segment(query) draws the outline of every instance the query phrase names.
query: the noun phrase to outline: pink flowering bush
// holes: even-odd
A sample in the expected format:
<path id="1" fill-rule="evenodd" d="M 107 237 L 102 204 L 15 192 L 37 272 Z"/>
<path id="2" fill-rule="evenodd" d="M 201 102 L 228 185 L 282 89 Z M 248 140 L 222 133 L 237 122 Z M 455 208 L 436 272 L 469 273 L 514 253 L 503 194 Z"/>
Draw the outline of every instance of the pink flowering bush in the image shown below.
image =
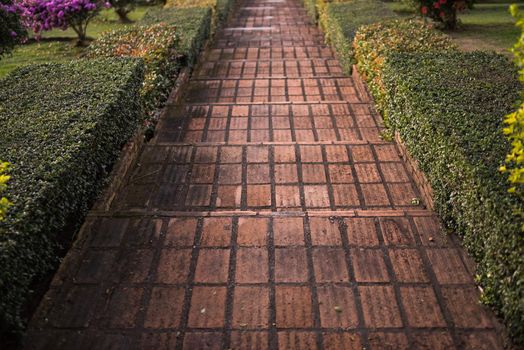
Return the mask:
<path id="1" fill-rule="evenodd" d="M 437 22 L 443 23 L 447 29 L 455 29 L 457 24 L 457 13 L 473 6 L 474 0 L 415 0 L 415 2 L 418 6 L 422 15 L 422 16 L 430 18 Z"/>
<path id="2" fill-rule="evenodd" d="M 78 45 L 84 45 L 87 39 L 86 32 L 90 20 L 96 16 L 102 7 L 109 7 L 110 5 L 100 0 L 17 0 L 14 5 L 25 26 L 32 29 L 37 35 L 44 31 L 48 31 L 54 29 L 66 29 L 71 27 L 78 36 Z"/>
<path id="3" fill-rule="evenodd" d="M 23 41 L 26 33 L 24 26 L 21 24 L 18 16 L 10 1 L 11 0 L 0 0 L 0 57 L 10 52 L 17 43 Z"/>

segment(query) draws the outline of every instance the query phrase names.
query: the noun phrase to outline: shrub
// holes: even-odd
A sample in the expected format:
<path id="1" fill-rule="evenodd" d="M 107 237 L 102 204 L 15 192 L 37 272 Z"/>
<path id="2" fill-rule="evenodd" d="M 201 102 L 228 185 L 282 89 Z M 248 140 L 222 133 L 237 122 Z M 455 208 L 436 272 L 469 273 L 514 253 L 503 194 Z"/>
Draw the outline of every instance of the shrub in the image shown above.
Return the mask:
<path id="1" fill-rule="evenodd" d="M 503 317 L 517 342 L 524 343 L 524 245 L 524 236 L 521 230 L 522 220 L 512 214 L 513 207 L 522 207 L 522 202 L 507 196 L 508 182 L 498 170 L 501 161 L 509 148 L 509 143 L 501 135 L 503 125 L 502 116 L 512 110 L 519 97 L 520 86 L 514 67 L 504 57 L 491 53 L 471 53 L 449 52 L 440 54 L 430 53 L 396 53 L 391 55 L 385 64 L 383 77 L 390 123 L 400 134 L 409 152 L 418 162 L 433 187 L 435 207 L 442 219 L 463 238 L 463 244 L 478 263 L 477 280 L 484 288 L 482 299 L 496 308 Z"/>
<path id="2" fill-rule="evenodd" d="M 311 19 L 313 23 L 317 23 L 318 19 L 318 15 L 317 11 L 316 2 L 315 0 L 303 0 L 303 3 L 305 8 L 308 15 Z"/>
<path id="3" fill-rule="evenodd" d="M 9 163 L 0 161 L 0 195 L 7 189 L 7 183 L 11 177 L 8 175 L 9 169 Z M 13 204 L 5 197 L 0 197 L 0 221 L 4 221 L 7 214 L 8 208 Z"/>
<path id="4" fill-rule="evenodd" d="M 211 11 L 209 8 L 180 8 L 162 9 L 156 8 L 147 11 L 140 24 L 149 25 L 162 22 L 175 26 L 179 37 L 179 41 L 177 47 L 177 52 L 181 57 L 181 64 L 192 65 L 195 61 L 210 33 Z"/>
<path id="5" fill-rule="evenodd" d="M 435 21 L 443 23 L 447 29 L 455 29 L 457 25 L 457 13 L 473 6 L 474 0 L 411 0 L 419 10 L 422 16 L 430 18 Z"/>
<path id="6" fill-rule="evenodd" d="M 149 26 L 137 26 L 106 32 L 89 47 L 87 57 L 131 57 L 144 59 L 145 65 L 145 75 L 141 93 L 147 112 L 151 112 L 167 98 L 174 83 L 179 69 L 179 65 L 176 47 L 178 41 L 175 26 L 163 23 Z"/>
<path id="7" fill-rule="evenodd" d="M 211 32 L 214 33 L 218 25 L 225 20 L 226 20 L 232 7 L 233 1 L 235 0 L 167 0 L 165 8 L 210 8 L 212 11 Z"/>
<path id="8" fill-rule="evenodd" d="M 19 18 L 16 12 L 16 7 L 13 7 L 10 0 L 0 0 L 0 58 L 11 51 L 15 45 L 19 43 L 25 36 L 26 32 L 19 20 Z"/>
<path id="9" fill-rule="evenodd" d="M 326 37 L 326 41 L 333 46 L 341 63 L 342 67 L 346 73 L 350 73 L 353 65 L 355 62 L 353 54 L 352 43 L 357 30 L 363 25 L 370 24 L 381 21 L 385 19 L 395 17 L 394 13 L 387 8 L 385 4 L 378 0 L 355 0 L 348 3 L 328 3 L 325 10 L 320 13 L 320 23 Z"/>
<path id="10" fill-rule="evenodd" d="M 3 131 L 0 140 L 0 152 L 5 161 L 11 162 L 11 179 L 5 195 L 14 203 L 9 211 L 6 220 L 0 223 L 0 330 L 23 326 L 20 314 L 23 305 L 28 296 L 31 282 L 44 276 L 58 260 L 55 253 L 58 244 L 57 235 L 81 223 L 84 214 L 92 203 L 113 163 L 117 158 L 122 146 L 134 132 L 141 117 L 139 90 L 143 79 L 143 63 L 133 59 L 98 59 L 94 60 L 80 60 L 67 64 L 48 64 L 29 66 L 16 70 L 0 81 L 0 127 Z"/>
<path id="11" fill-rule="evenodd" d="M 422 52 L 456 50 L 456 45 L 452 42 L 451 38 L 432 29 L 426 25 L 422 21 L 412 20 L 393 20 L 382 23 L 377 23 L 361 27 L 356 34 L 353 44 L 355 55 L 356 64 L 359 72 L 366 81 L 376 103 L 378 109 L 383 115 L 387 123 L 387 116 L 383 113 L 384 109 L 384 84 L 382 80 L 382 76 L 385 63 L 391 53 L 398 52 Z"/>
<path id="12" fill-rule="evenodd" d="M 78 45 L 85 45 L 87 39 L 86 32 L 90 20 L 96 16 L 101 8 L 107 4 L 100 0 L 18 0 L 15 4 L 16 10 L 25 26 L 32 29 L 36 34 L 58 28 L 64 30 L 70 27 L 74 30 L 78 37 Z"/>
<path id="13" fill-rule="evenodd" d="M 505 121 L 506 127 L 504 131 L 511 143 L 511 150 L 506 157 L 506 166 L 503 166 L 499 169 L 509 173 L 509 180 L 512 184 L 509 191 L 517 194 L 522 199 L 524 199 L 524 145 L 524 103 L 522 103 L 517 110 L 506 116 Z M 513 5 L 511 8 L 512 15 L 517 18 L 517 25 L 522 31 L 521 35 L 518 41 L 515 45 L 512 50 L 515 56 L 515 61 L 520 69 L 519 72 L 520 80 L 524 82 L 524 16 L 518 10 L 517 6 Z M 520 215 L 524 215 L 521 211 Z"/>

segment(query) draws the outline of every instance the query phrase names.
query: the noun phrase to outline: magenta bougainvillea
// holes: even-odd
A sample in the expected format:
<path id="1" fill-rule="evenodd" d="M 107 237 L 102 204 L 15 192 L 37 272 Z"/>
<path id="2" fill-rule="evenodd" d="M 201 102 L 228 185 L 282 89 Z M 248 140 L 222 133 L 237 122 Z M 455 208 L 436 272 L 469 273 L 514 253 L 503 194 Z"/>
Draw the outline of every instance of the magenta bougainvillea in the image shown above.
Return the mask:
<path id="1" fill-rule="evenodd" d="M 457 13 L 473 5 L 474 0 L 416 0 L 416 2 L 419 6 L 421 14 L 425 17 L 429 17 L 435 21 L 443 23 L 448 29 L 454 29 L 457 24 Z"/>
<path id="2" fill-rule="evenodd" d="M 79 43 L 83 43 L 87 40 L 86 32 L 89 21 L 98 14 L 99 10 L 103 7 L 110 7 L 109 3 L 99 0 L 17 0 L 12 6 L 21 18 L 23 24 L 28 28 L 32 29 L 37 35 L 44 31 L 55 29 L 63 29 L 72 28 L 78 36 Z"/>

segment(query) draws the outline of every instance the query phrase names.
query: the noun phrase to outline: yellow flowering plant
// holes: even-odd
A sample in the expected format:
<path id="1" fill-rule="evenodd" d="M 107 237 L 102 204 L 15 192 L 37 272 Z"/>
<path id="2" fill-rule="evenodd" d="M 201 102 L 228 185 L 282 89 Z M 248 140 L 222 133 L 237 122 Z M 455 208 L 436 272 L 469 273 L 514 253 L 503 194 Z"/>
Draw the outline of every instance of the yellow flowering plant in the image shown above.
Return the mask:
<path id="1" fill-rule="evenodd" d="M 9 163 L 0 161 L 0 194 L 6 190 L 7 186 L 7 182 L 9 181 L 10 177 L 8 174 L 10 166 Z M 8 208 L 13 204 L 5 197 L 0 197 L 0 221 L 3 221 L 5 219 Z"/>

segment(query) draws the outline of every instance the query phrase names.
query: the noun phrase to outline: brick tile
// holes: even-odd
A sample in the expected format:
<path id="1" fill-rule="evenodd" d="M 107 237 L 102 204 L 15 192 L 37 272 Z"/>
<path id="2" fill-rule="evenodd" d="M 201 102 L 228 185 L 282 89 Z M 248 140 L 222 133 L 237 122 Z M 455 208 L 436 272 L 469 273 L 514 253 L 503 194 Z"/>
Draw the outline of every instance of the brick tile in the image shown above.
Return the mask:
<path id="1" fill-rule="evenodd" d="M 416 249 L 389 249 L 389 255 L 396 278 L 401 282 L 429 282 L 429 280 L 422 260 L 419 253 Z"/>
<path id="2" fill-rule="evenodd" d="M 335 204 L 338 207 L 356 207 L 360 205 L 360 201 L 357 190 L 355 185 L 351 184 L 346 184 L 342 185 L 332 185 Z"/>
<path id="3" fill-rule="evenodd" d="M 316 282 L 345 282 L 349 281 L 344 250 L 340 248 L 315 248 L 313 251 L 313 263 L 315 274 Z"/>
<path id="4" fill-rule="evenodd" d="M 238 227 L 237 244 L 241 246 L 265 246 L 267 242 L 269 220 L 262 218 L 239 218 Z"/>
<path id="5" fill-rule="evenodd" d="M 200 249 L 195 275 L 195 282 L 208 283 L 223 283 L 227 282 L 229 262 L 229 250 Z"/>
<path id="6" fill-rule="evenodd" d="M 372 349 L 397 350 L 411 350 L 408 340 L 407 336 L 403 333 L 395 332 L 372 332 L 368 334 L 368 339 Z"/>
<path id="7" fill-rule="evenodd" d="M 195 286 L 192 292 L 191 305 L 189 315 L 188 326 L 194 328 L 216 328 L 223 327 L 224 323 L 225 313 L 226 289 L 225 287 L 213 287 Z"/>
<path id="8" fill-rule="evenodd" d="M 408 324 L 412 327 L 445 327 L 446 325 L 435 295 L 431 287 L 402 287 L 400 288 L 402 300 L 407 317 Z"/>
<path id="9" fill-rule="evenodd" d="M 358 315 L 356 310 L 355 299 L 352 287 L 344 286 L 326 285 L 328 286 L 321 286 L 317 288 L 318 294 L 321 322 L 321 326 L 325 328 L 355 328 L 358 324 Z"/>
<path id="10" fill-rule="evenodd" d="M 405 169 L 403 163 L 380 163 L 379 166 L 382 171 L 384 178 L 386 182 L 409 182 L 410 178 Z"/>
<path id="11" fill-rule="evenodd" d="M 304 237 L 303 218 L 275 218 L 273 222 L 274 242 L 275 245 L 279 246 L 300 245 L 304 245 Z"/>
<path id="12" fill-rule="evenodd" d="M 461 259 L 459 251 L 455 249 L 428 249 L 426 252 L 428 256 L 431 266 L 440 284 L 457 284 L 474 283 L 473 279 L 470 275 Z"/>
<path id="13" fill-rule="evenodd" d="M 271 205 L 271 185 L 248 185 L 247 188 L 247 205 L 250 207 L 267 207 Z"/>
<path id="14" fill-rule="evenodd" d="M 326 178 L 323 164 L 303 164 L 302 167 L 302 175 L 304 183 L 324 183 L 326 182 Z"/>
<path id="15" fill-rule="evenodd" d="M 386 265 L 385 266 L 384 255 L 381 250 L 373 249 L 364 249 L 362 248 L 358 249 L 356 248 L 351 250 L 351 254 L 355 275 L 356 282 L 385 282 L 389 281 L 389 277 Z"/>
<path id="16" fill-rule="evenodd" d="M 231 242 L 232 222 L 232 218 L 205 218 L 204 221 L 202 233 L 201 246 L 206 247 L 225 247 L 229 246 Z"/>
<path id="17" fill-rule="evenodd" d="M 241 184 L 242 180 L 242 164 L 221 164 L 219 171 L 219 180 L 218 180 L 220 184 Z"/>
<path id="18" fill-rule="evenodd" d="M 374 163 L 355 163 L 355 169 L 358 180 L 361 183 L 376 183 L 382 181 L 380 174 L 377 167 Z"/>
<path id="19" fill-rule="evenodd" d="M 400 316 L 395 294 L 392 287 L 388 286 L 361 286 L 359 289 L 364 315 L 364 320 L 367 327 L 378 328 L 401 327 L 402 323 Z"/>
<path id="20" fill-rule="evenodd" d="M 248 146 L 247 149 L 247 158 L 248 162 L 253 163 L 267 163 L 269 158 L 268 157 L 268 148 L 265 146 Z"/>
<path id="21" fill-rule="evenodd" d="M 216 147 L 197 147 L 195 155 L 195 160 L 194 158 L 195 163 L 215 163 L 217 158 L 218 148 Z"/>
<path id="22" fill-rule="evenodd" d="M 178 327 L 181 315 L 184 297 L 185 289 L 181 287 L 154 287 L 151 292 L 144 324 L 145 328 L 174 328 Z"/>
<path id="23" fill-rule="evenodd" d="M 170 220 L 168 226 L 164 243 L 167 246 L 192 246 L 194 242 L 195 233 L 197 224 L 197 220 L 193 218 L 176 218 Z"/>
<path id="24" fill-rule="evenodd" d="M 188 277 L 191 257 L 191 249 L 182 249 L 178 250 L 172 249 L 162 249 L 158 266 L 156 277 L 156 281 L 160 283 L 167 283 L 171 284 L 178 283 L 185 283 Z"/>
<path id="25" fill-rule="evenodd" d="M 268 254 L 266 248 L 239 248 L 237 253 L 236 268 L 236 283 L 268 283 Z"/>
<path id="26" fill-rule="evenodd" d="M 269 164 L 249 164 L 247 167 L 247 184 L 262 184 L 270 182 L 269 173 Z"/>
<path id="27" fill-rule="evenodd" d="M 242 147 L 230 146 L 224 146 L 221 150 L 221 158 L 220 160 L 222 164 L 225 163 L 241 163 L 242 161 Z"/>
<path id="28" fill-rule="evenodd" d="M 324 218 L 310 217 L 309 222 L 312 244 L 315 245 L 328 245 L 332 246 L 341 245 L 341 238 L 337 220 L 333 220 L 329 218 Z"/>
<path id="29" fill-rule="evenodd" d="M 268 348 L 269 336 L 269 332 L 259 331 L 233 331 L 231 334 L 231 345 L 230 343 L 232 349 L 244 349 L 261 350 L 265 350 Z"/>
<path id="30" fill-rule="evenodd" d="M 446 306 L 450 313 L 456 327 L 463 328 L 491 328 L 493 325 L 491 320 L 486 311 L 480 303 L 478 291 L 473 287 L 462 288 L 444 287 L 442 292 Z"/>
<path id="31" fill-rule="evenodd" d="M 328 350 L 337 350 L 341 349 L 354 350 L 362 349 L 361 338 L 358 334 L 354 333 L 347 332 L 338 333 L 323 333 L 323 349 Z"/>
<path id="32" fill-rule="evenodd" d="M 304 282 L 308 280 L 308 269 L 305 249 L 301 248 L 279 248 L 275 250 L 275 278 L 276 282 Z"/>
<path id="33" fill-rule="evenodd" d="M 276 164 L 275 167 L 275 181 L 277 184 L 282 183 L 297 183 L 298 181 L 297 170 L 297 166 L 294 164 Z"/>
<path id="34" fill-rule="evenodd" d="M 306 328 L 314 326 L 313 325 L 311 298 L 311 293 L 309 287 L 293 286 L 281 286 L 277 285 L 275 289 L 276 305 L 276 324 L 278 328 Z"/>
<path id="35" fill-rule="evenodd" d="M 291 186 L 288 185 L 284 186 L 275 186 L 276 202 L 276 206 L 279 208 L 296 208 L 301 206 L 300 194 L 298 186 Z"/>
<path id="36" fill-rule="evenodd" d="M 316 162 L 321 163 L 323 162 L 322 151 L 320 146 L 300 146 L 301 158 L 302 162 Z"/>
<path id="37" fill-rule="evenodd" d="M 100 283 L 106 279 L 111 271 L 118 252 L 117 250 L 99 251 L 94 251 L 90 250 L 85 253 L 81 262 L 80 263 L 80 267 L 75 277 L 75 281 L 79 283 Z"/>
<path id="38" fill-rule="evenodd" d="M 330 162 L 348 162 L 349 160 L 347 152 L 346 147 L 341 145 L 329 145 L 325 147 L 327 155 L 327 161 Z"/>
<path id="39" fill-rule="evenodd" d="M 242 187 L 240 186 L 219 186 L 217 192 L 216 207 L 239 207 L 241 203 Z"/>
<path id="40" fill-rule="evenodd" d="M 351 146 L 351 152 L 352 158 L 354 162 L 365 162 L 374 161 L 374 158 L 373 153 L 370 146 Z"/>
<path id="41" fill-rule="evenodd" d="M 366 205 L 371 206 L 386 206 L 390 205 L 389 199 L 388 199 L 386 191 L 382 184 L 362 184 L 361 187 L 364 197 L 364 201 Z"/>
<path id="42" fill-rule="evenodd" d="M 144 283 L 150 274 L 151 266 L 153 261 L 153 257 L 155 253 L 152 249 L 138 249 L 135 248 L 123 250 L 118 259 L 118 263 L 113 268 L 113 280 L 117 282 L 130 283 Z M 110 272 L 107 276 L 111 276 Z"/>
<path id="43" fill-rule="evenodd" d="M 503 350 L 502 342 L 499 335 L 494 331 L 484 331 L 482 332 L 477 332 L 466 334 L 462 334 L 460 337 L 460 341 L 463 348 L 467 350 Z"/>
<path id="44" fill-rule="evenodd" d="M 186 350 L 198 349 L 207 350 L 219 350 L 223 348 L 221 348 L 223 333 L 221 332 L 189 332 L 185 334 L 183 345 L 183 349 Z"/>
<path id="45" fill-rule="evenodd" d="M 247 142 L 248 137 L 247 130 L 230 130 L 229 133 L 229 142 Z"/>
<path id="46" fill-rule="evenodd" d="M 153 332 L 146 333 L 142 333 L 140 337 L 139 348 L 146 349 L 170 349 L 175 348 L 178 340 L 176 333 L 168 332 L 163 332 L 159 333 Z"/>
<path id="47" fill-rule="evenodd" d="M 60 295 L 60 299 L 64 301 L 59 303 L 55 302 L 47 316 L 51 325 L 58 328 L 78 327 L 84 328 L 88 327 L 95 312 L 99 297 L 100 292 L 96 286 L 82 286 L 76 285 L 65 291 Z"/>
<path id="48" fill-rule="evenodd" d="M 389 190 L 392 198 L 393 204 L 401 206 L 405 206 L 412 205 L 412 200 L 418 198 L 419 198 L 416 193 L 413 187 L 410 183 L 394 183 L 390 184 L 386 184 Z"/>
<path id="49" fill-rule="evenodd" d="M 316 207 L 325 208 L 330 206 L 329 197 L 326 186 L 322 185 L 310 185 L 304 186 L 305 202 L 307 207 Z"/>
<path id="50" fill-rule="evenodd" d="M 312 130 L 310 129 L 296 129 L 295 132 L 295 137 L 297 142 L 304 142 L 311 141 L 315 141 L 315 138 Z"/>
<path id="51" fill-rule="evenodd" d="M 413 220 L 417 229 L 417 232 L 423 246 L 446 246 L 450 244 L 450 240 L 449 239 L 441 228 L 437 218 L 432 216 L 425 216 L 423 217 L 414 217 Z"/>
<path id="52" fill-rule="evenodd" d="M 380 218 L 380 224 L 385 243 L 386 245 L 390 245 L 407 246 L 414 245 L 414 241 L 411 229 L 408 221 L 404 218 Z"/>
<path id="53" fill-rule="evenodd" d="M 312 350 L 316 349 L 319 350 L 316 343 L 316 338 L 315 333 L 311 332 L 300 332 L 294 331 L 288 332 L 284 332 L 280 331 L 282 332 L 278 332 L 278 336 L 279 350 L 300 349 L 305 349 Z"/>
<path id="54" fill-rule="evenodd" d="M 295 147 L 293 146 L 275 146 L 274 149 L 274 156 L 275 162 L 280 163 L 294 163 L 296 162 L 295 151 Z M 284 128 L 289 128 L 289 124 L 286 124 L 288 125 L 283 127 Z M 273 122 L 273 127 L 276 128 L 275 122 Z M 272 119 L 275 120 L 275 118 Z"/>
<path id="55" fill-rule="evenodd" d="M 337 164 L 330 164 L 329 166 L 329 170 L 330 178 L 332 183 L 353 183 L 354 179 L 352 173 L 351 166 L 349 165 Z"/>
<path id="56" fill-rule="evenodd" d="M 415 349 L 425 349 L 444 350 L 456 348 L 454 347 L 453 340 L 448 332 L 440 331 L 434 332 L 417 332 L 414 338 L 412 346 Z"/>
<path id="57" fill-rule="evenodd" d="M 113 291 L 110 296 L 104 315 L 107 319 L 107 328 L 132 328 L 136 327 L 137 316 L 139 311 L 143 292 L 142 288 L 126 287 L 120 287 Z"/>
<path id="58" fill-rule="evenodd" d="M 394 144 L 389 144 L 387 145 L 375 145 L 374 148 L 377 155 L 378 160 L 381 161 L 400 161 L 399 153 L 398 152 Z"/>
<path id="59" fill-rule="evenodd" d="M 269 287 L 235 287 L 234 296 L 233 309 L 232 326 L 235 328 L 246 328 L 250 329 L 255 328 L 267 328 L 269 320 Z"/>
<path id="60" fill-rule="evenodd" d="M 186 205 L 193 206 L 207 206 L 210 204 L 211 190 L 211 186 L 207 185 L 193 185 L 189 187 L 188 193 L 186 199 Z"/>
<path id="61" fill-rule="evenodd" d="M 344 220 L 347 226 L 348 241 L 350 245 L 355 245 L 360 247 L 377 246 L 379 243 L 377 235 L 376 228 L 373 218 L 346 218 Z"/>

